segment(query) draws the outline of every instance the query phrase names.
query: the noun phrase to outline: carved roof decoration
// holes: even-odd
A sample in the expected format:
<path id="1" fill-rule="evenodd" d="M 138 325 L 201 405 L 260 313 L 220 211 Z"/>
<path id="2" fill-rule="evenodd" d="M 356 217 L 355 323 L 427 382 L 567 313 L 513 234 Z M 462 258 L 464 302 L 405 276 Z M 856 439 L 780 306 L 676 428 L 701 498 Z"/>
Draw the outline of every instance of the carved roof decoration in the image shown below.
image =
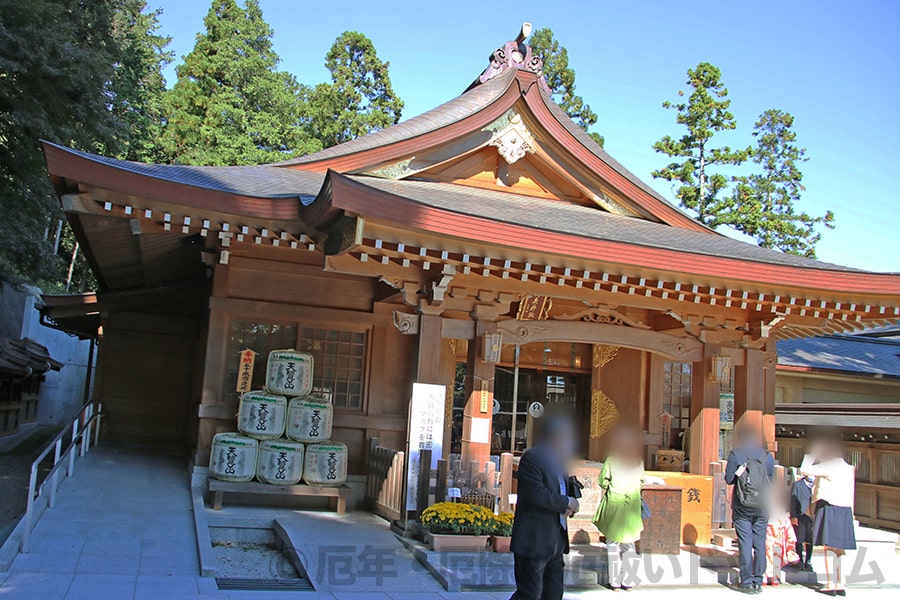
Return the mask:
<path id="1" fill-rule="evenodd" d="M 493 297 L 493 313 L 528 296 L 580 301 L 587 308 L 503 332 L 521 340 L 590 338 L 588 331 L 599 331 L 626 348 L 631 337 L 648 337 L 659 324 L 651 318 L 628 316 L 632 307 L 679 313 L 683 330 L 701 337 L 724 326 L 722 321 L 703 319 L 715 313 L 736 321 L 750 343 L 829 332 L 844 332 L 900 319 L 900 276 L 872 273 L 771 251 L 715 233 L 679 210 L 609 155 L 555 103 L 543 80 L 540 61 L 525 44 L 525 28 L 519 36 L 493 53 L 489 67 L 464 93 L 435 109 L 391 127 L 317 153 L 276 164 L 247 167 L 198 167 L 142 164 L 98 156 L 43 142 L 50 176 L 75 233 L 104 290 L 131 290 L 183 282 L 196 275 L 199 259 L 227 266 L 232 245 L 279 248 L 271 253 L 301 252 L 305 261 L 323 261 L 325 270 L 380 279 L 407 295 L 422 314 L 437 314 L 450 304 L 468 312 L 471 299 L 459 295 L 459 289 L 476 289 L 482 305 Z M 694 357 L 699 350 L 693 337 L 654 338 L 669 357 Z M 677 326 L 680 320 L 670 315 L 664 319 Z"/>
<path id="2" fill-rule="evenodd" d="M 516 69 L 536 74 L 539 84 L 546 93 L 550 95 L 550 90 L 543 76 L 543 58 L 533 54 L 531 47 L 523 42 L 531 34 L 532 26 L 529 22 L 525 22 L 516 39 L 506 43 L 494 51 L 489 58 L 489 65 L 472 86 L 485 83 L 510 69 Z"/>

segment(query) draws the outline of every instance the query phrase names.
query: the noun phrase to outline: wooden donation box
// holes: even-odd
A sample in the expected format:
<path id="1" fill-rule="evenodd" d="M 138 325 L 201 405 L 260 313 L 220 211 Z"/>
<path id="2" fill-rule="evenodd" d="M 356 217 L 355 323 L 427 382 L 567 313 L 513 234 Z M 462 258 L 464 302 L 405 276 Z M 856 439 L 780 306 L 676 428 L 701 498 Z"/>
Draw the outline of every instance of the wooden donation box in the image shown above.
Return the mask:
<path id="1" fill-rule="evenodd" d="M 681 472 L 684 467 L 685 454 L 683 451 L 666 449 L 656 451 L 657 469 L 661 471 L 672 472 Z"/>
<path id="2" fill-rule="evenodd" d="M 682 487 L 667 485 L 645 485 L 642 491 L 642 498 L 646 502 L 651 513 L 651 517 L 644 520 L 644 529 L 638 544 L 639 553 L 656 554 L 680 554 L 681 537 Z"/>
<path id="3" fill-rule="evenodd" d="M 713 481 L 711 476 L 686 473 L 648 472 L 647 474 L 661 478 L 669 485 L 678 486 L 683 490 L 681 502 L 681 543 L 689 545 L 706 545 L 711 543 L 711 538 L 713 503 Z"/>

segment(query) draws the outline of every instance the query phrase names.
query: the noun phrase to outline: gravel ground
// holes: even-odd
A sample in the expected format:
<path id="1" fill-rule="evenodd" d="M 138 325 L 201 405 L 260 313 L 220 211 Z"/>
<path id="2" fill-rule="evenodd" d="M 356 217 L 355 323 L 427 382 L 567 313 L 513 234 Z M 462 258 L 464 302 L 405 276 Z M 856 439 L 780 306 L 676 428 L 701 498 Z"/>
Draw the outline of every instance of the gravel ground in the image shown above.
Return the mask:
<path id="1" fill-rule="evenodd" d="M 253 579 L 295 579 L 299 577 L 297 572 L 287 559 L 274 545 L 250 543 L 220 542 L 213 544 L 213 553 L 217 558 L 219 567 L 218 575 L 224 577 L 246 578 Z"/>

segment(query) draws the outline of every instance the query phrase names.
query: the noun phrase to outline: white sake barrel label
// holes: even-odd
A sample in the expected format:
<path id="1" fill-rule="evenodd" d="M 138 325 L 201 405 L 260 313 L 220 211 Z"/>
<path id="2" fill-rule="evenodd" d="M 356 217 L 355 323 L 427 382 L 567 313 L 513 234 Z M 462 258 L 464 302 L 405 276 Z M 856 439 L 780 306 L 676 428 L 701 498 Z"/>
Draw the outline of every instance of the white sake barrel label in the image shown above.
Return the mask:
<path id="1" fill-rule="evenodd" d="M 343 484 L 347 477 L 347 466 L 348 458 L 346 445 L 338 442 L 326 442 L 322 443 L 311 444 L 307 447 L 303 480 L 308 484 L 319 486 L 338 486 Z"/>
<path id="2" fill-rule="evenodd" d="M 225 481 L 242 482 L 250 481 L 256 473 L 257 465 L 258 442 L 254 439 L 242 436 L 234 432 L 216 434 L 213 439 L 210 458 L 210 476 Z"/>
<path id="3" fill-rule="evenodd" d="M 277 439 L 283 435 L 285 428 L 287 401 L 285 397 L 260 391 L 252 391 L 242 395 L 240 403 L 238 419 L 238 429 L 243 434 L 259 440 Z"/>
<path id="4" fill-rule="evenodd" d="M 267 366 L 266 389 L 272 393 L 295 397 L 308 395 L 312 389 L 313 371 L 313 356 L 309 353 L 292 350 L 275 350 L 269 353 Z"/>
<path id="5" fill-rule="evenodd" d="M 297 398 L 290 401 L 288 411 L 287 436 L 293 440 L 303 442 L 317 442 L 329 440 L 332 434 L 333 422 L 333 408 L 330 404 L 322 402 L 312 398 Z"/>
<path id="6" fill-rule="evenodd" d="M 258 463 L 256 475 L 259 480 L 263 482 L 278 485 L 293 485 L 298 483 L 302 476 L 304 464 L 304 448 L 303 444 L 281 440 L 268 440 L 260 443 Z"/>

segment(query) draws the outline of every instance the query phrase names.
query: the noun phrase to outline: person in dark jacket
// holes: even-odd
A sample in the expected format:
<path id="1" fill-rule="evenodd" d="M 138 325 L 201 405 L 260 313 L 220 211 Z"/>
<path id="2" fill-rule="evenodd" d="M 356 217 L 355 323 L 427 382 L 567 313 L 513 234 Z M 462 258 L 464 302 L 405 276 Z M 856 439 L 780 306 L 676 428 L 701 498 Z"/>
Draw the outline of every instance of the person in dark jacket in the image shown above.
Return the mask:
<path id="1" fill-rule="evenodd" d="M 800 558 L 799 569 L 812 572 L 811 560 L 813 551 L 813 521 L 811 515 L 811 501 L 814 482 L 815 478 L 811 476 L 801 476 L 792 486 L 789 510 L 792 524 L 794 527 L 797 540 L 796 551 Z"/>
<path id="2" fill-rule="evenodd" d="M 740 582 L 739 591 L 751 594 L 761 593 L 762 582 L 766 567 L 766 536 L 768 520 L 768 512 L 764 506 L 756 507 L 745 506 L 740 500 L 736 488 L 732 495 L 732 515 L 739 546 Z M 751 461 L 763 462 L 769 483 L 774 479 L 774 459 L 762 446 L 761 436 L 756 428 L 748 425 L 743 425 L 735 430 L 736 446 L 729 454 L 726 465 L 725 480 L 727 484 L 736 486 L 740 477 Z"/>
<path id="3" fill-rule="evenodd" d="M 566 519 L 578 511 L 579 504 L 568 476 L 568 464 L 573 456 L 575 432 L 571 419 L 561 414 L 545 414 L 540 423 L 540 438 L 536 445 L 524 453 L 518 464 L 517 477 L 518 482 L 516 511 L 511 540 L 511 550 L 514 555 L 514 569 L 516 589 L 510 600 L 561 600 L 564 592 L 564 566 L 563 555 L 569 552 L 569 545 Z"/>

